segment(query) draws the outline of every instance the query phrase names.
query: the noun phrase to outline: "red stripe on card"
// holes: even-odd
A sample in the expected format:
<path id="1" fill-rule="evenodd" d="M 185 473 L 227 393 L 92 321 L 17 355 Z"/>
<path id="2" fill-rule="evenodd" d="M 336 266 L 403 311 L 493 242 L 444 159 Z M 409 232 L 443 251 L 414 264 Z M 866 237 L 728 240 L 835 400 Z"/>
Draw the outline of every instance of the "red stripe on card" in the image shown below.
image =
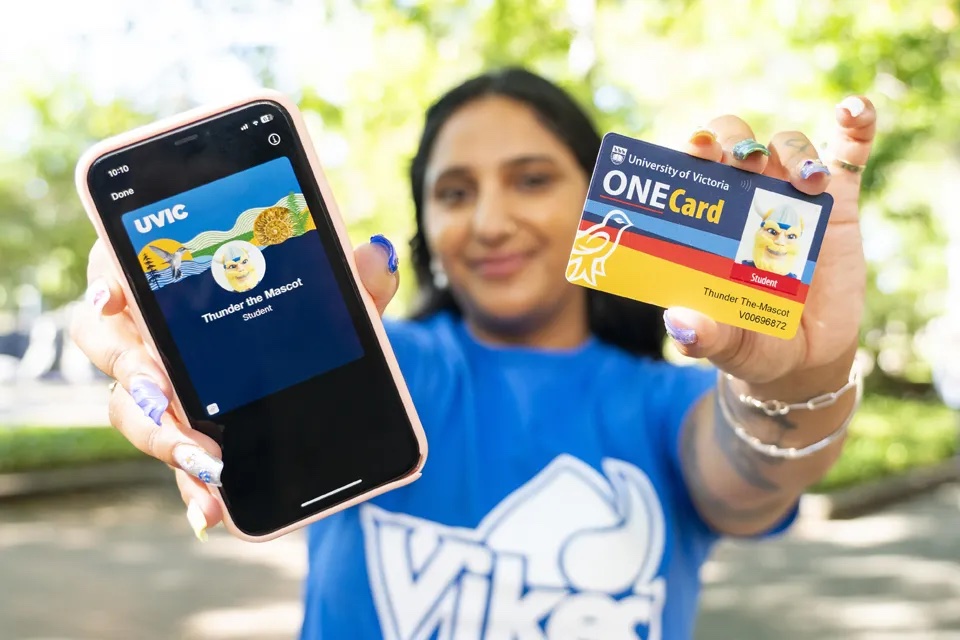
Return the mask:
<path id="1" fill-rule="evenodd" d="M 652 212 L 662 216 L 663 210 L 648 207 L 631 202 L 600 194 L 599 197 L 625 205 L 633 208 L 637 208 Z"/>
<path id="2" fill-rule="evenodd" d="M 756 284 L 761 287 L 795 296 L 799 288 L 802 283 L 797 279 L 769 272 L 746 265 L 742 264 L 734 264 L 730 273 L 731 278 L 742 282 Z"/>
<path id="3" fill-rule="evenodd" d="M 728 280 L 733 280 L 742 285 L 803 303 L 807 297 L 809 286 L 798 280 L 782 277 L 736 263 L 731 259 L 675 243 L 645 236 L 627 231 L 621 237 L 620 246 L 625 247 L 685 266 L 707 274 Z M 792 283 L 785 288 L 775 288 L 758 284 L 752 281 L 748 272 L 745 279 L 734 277 L 734 273 L 743 273 L 740 268 L 756 272 L 760 277 L 781 278 Z M 592 227 L 596 224 L 589 220 L 581 220 L 580 230 Z M 612 238 L 616 236 L 616 229 L 607 226 Z"/>

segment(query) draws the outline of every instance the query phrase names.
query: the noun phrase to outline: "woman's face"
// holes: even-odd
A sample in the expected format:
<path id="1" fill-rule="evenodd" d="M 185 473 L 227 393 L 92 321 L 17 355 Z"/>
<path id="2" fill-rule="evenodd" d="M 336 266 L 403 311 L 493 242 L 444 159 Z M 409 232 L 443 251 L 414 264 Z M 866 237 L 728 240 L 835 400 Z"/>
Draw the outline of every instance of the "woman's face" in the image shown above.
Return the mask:
<path id="1" fill-rule="evenodd" d="M 487 97 L 469 103 L 451 116 L 438 135 L 428 164 L 424 188 L 424 224 L 429 249 L 447 275 L 452 290 L 468 318 L 485 324 L 522 329 L 566 313 L 584 314 L 585 291 L 566 282 L 564 274 L 587 188 L 587 178 L 570 150 L 540 123 L 532 110 L 520 102 L 501 97 Z"/>

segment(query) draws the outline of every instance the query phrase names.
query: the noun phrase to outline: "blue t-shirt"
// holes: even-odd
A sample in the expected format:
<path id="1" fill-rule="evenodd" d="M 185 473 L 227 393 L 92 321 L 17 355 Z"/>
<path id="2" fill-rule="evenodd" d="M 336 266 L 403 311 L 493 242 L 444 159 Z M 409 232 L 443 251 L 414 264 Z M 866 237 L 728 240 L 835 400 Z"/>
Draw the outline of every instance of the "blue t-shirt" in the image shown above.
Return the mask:
<path id="1" fill-rule="evenodd" d="M 570 638 L 675 640 L 691 638 L 700 587 L 698 572 L 717 537 L 696 514 L 680 474 L 679 433 L 684 415 L 716 379 L 710 371 L 638 358 L 595 339 L 570 352 L 494 347 L 477 342 L 457 318 L 442 313 L 422 323 L 388 323 L 388 332 L 426 433 L 430 451 L 421 480 L 316 523 L 309 528 L 309 563 L 302 640 L 452 640 Z"/>

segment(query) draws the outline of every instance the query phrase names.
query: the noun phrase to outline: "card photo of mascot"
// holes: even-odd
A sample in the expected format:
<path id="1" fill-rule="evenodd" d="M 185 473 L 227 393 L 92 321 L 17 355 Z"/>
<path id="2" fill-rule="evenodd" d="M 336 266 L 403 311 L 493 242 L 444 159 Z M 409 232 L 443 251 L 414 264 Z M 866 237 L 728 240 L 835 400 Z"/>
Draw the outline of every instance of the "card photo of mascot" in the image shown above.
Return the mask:
<path id="1" fill-rule="evenodd" d="M 245 292 L 254 288 L 263 278 L 265 271 L 265 261 L 261 252 L 257 247 L 247 242 L 237 240 L 226 243 L 217 249 L 214 255 L 212 272 L 218 284 L 228 291 Z"/>
<path id="2" fill-rule="evenodd" d="M 754 200 L 753 211 L 761 217 L 761 224 L 754 236 L 752 260 L 743 260 L 742 264 L 795 279 L 799 277 L 793 272 L 801 245 L 801 240 L 804 230 L 804 219 L 790 204 L 782 204 L 763 211 Z"/>

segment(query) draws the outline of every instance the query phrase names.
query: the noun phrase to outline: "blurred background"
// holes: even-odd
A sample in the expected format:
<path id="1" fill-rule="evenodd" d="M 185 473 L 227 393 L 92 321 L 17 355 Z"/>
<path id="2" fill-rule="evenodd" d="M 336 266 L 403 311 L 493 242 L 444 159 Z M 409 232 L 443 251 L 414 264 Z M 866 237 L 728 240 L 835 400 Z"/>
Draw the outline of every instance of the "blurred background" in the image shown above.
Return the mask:
<path id="1" fill-rule="evenodd" d="M 953 0 L 820 0 L 764 2 L 749 0 L 443 0 L 168 0 L 164 3 L 120 0 L 32 0 L 0 19 L 0 430 L 0 638 L 284 638 L 297 631 L 304 546 L 296 536 L 253 548 L 216 533 L 203 548 L 192 540 L 169 477 L 105 427 L 106 379 L 88 364 L 65 334 L 72 309 L 83 295 L 87 254 L 95 237 L 73 189 L 73 169 L 80 152 L 97 140 L 166 115 L 260 85 L 279 89 L 298 100 L 355 241 L 381 232 L 396 240 L 412 236 L 413 210 L 406 176 L 427 105 L 445 89 L 488 67 L 521 63 L 572 90 L 601 127 L 669 146 L 681 144 L 696 126 L 721 113 L 735 113 L 752 123 L 761 142 L 780 129 L 804 130 L 816 141 L 828 138 L 835 103 L 850 93 L 868 94 L 880 112 L 878 142 L 864 178 L 863 232 L 870 273 L 861 349 L 869 364 L 866 399 L 840 463 L 811 495 L 798 529 L 785 539 L 756 546 L 724 544 L 704 572 L 706 587 L 698 638 L 960 638 L 960 491 L 956 485 L 960 387 L 960 2 Z M 412 298 L 413 273 L 403 272 L 404 287 L 390 313 L 402 315 Z"/>

